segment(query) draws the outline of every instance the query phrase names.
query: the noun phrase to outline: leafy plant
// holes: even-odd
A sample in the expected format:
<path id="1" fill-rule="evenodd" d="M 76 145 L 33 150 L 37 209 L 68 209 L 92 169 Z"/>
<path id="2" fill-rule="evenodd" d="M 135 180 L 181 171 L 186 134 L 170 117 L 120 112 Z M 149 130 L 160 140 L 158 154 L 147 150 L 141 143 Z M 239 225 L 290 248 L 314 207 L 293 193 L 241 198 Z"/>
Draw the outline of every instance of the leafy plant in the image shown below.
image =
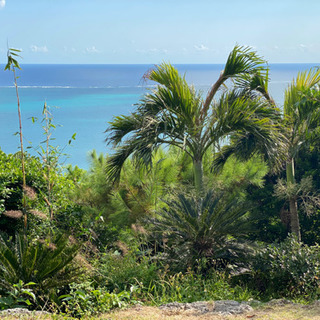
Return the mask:
<path id="1" fill-rule="evenodd" d="M 208 191 L 202 199 L 194 195 L 188 197 L 184 194 L 179 194 L 176 199 L 167 203 L 167 207 L 158 212 L 158 218 L 150 219 L 150 223 L 153 227 L 153 231 L 161 236 L 165 252 L 164 257 L 179 268 L 185 268 L 189 266 L 194 266 L 200 260 L 204 258 L 214 264 L 218 261 L 238 262 L 239 263 L 244 252 L 248 251 L 249 247 L 240 242 L 240 237 L 246 235 L 250 229 L 248 219 L 244 218 L 249 209 L 240 201 L 238 197 L 224 198 L 222 194 L 218 195 L 214 195 L 212 191 Z"/>
<path id="2" fill-rule="evenodd" d="M 43 240 L 37 239 L 29 239 L 24 235 L 20 234 L 16 234 L 15 241 L 7 241 L 0 237 L 0 289 L 5 292 L 11 289 L 13 285 L 17 283 L 21 280 L 25 283 L 35 282 L 34 291 L 45 293 L 50 289 L 61 287 L 75 280 L 79 273 L 79 268 L 71 263 L 78 251 L 78 244 L 70 245 L 67 236 L 59 234 L 50 239 Z"/>
<path id="3" fill-rule="evenodd" d="M 66 313 L 76 317 L 80 317 L 84 315 L 90 315 L 98 313 L 105 312 L 109 311 L 115 308 L 122 308 L 128 306 L 136 301 L 132 298 L 132 294 L 135 289 L 133 286 L 130 291 L 122 291 L 118 293 L 106 291 L 104 288 L 99 288 L 95 289 L 89 282 L 86 282 L 81 284 L 72 284 L 70 292 L 68 294 L 60 296 L 59 298 Z"/>
<path id="4" fill-rule="evenodd" d="M 51 144 L 54 138 L 52 138 L 53 130 L 56 129 L 56 125 L 53 122 L 53 117 L 51 111 L 51 107 L 44 103 L 43 111 L 42 112 L 43 118 L 41 122 L 43 123 L 42 128 L 44 132 L 45 140 L 40 143 L 38 147 L 34 148 L 37 152 L 39 156 L 42 161 L 42 171 L 43 177 L 46 182 L 46 192 L 42 191 L 41 195 L 47 206 L 49 214 L 50 219 L 53 220 L 55 211 L 58 209 L 56 205 L 56 201 L 55 197 L 57 188 L 56 185 L 57 172 L 62 173 L 59 166 L 60 157 L 65 155 L 63 152 L 66 146 L 63 148 Z M 71 144 L 72 140 L 75 140 L 76 133 L 74 133 L 68 143 Z M 37 119 L 32 116 L 32 120 L 34 123 Z M 32 148 L 32 145 L 28 147 L 28 148 Z"/>
<path id="5" fill-rule="evenodd" d="M 212 147 L 219 151 L 219 155 L 214 162 L 215 167 L 221 167 L 230 156 L 234 154 L 246 160 L 256 152 L 261 152 L 267 160 L 279 165 L 286 147 L 284 136 L 279 129 L 280 113 L 271 100 L 267 91 L 268 73 L 265 63 L 251 48 L 235 46 L 229 55 L 224 69 L 205 99 L 193 87 L 188 85 L 185 79 L 172 65 L 164 63 L 149 72 L 146 77 L 157 84 L 156 89 L 146 94 L 132 114 L 128 116 L 118 116 L 114 118 L 107 130 L 110 134 L 106 140 L 116 147 L 115 153 L 109 158 L 107 168 L 109 177 L 113 180 L 118 180 L 125 161 L 132 155 L 136 165 L 151 167 L 153 162 L 153 153 L 161 145 L 172 145 L 182 150 L 192 160 L 194 172 L 194 184 L 198 193 L 202 193 L 204 189 L 203 176 L 203 157 L 207 150 Z M 232 80 L 232 86 L 215 100 L 216 93 L 228 84 L 227 80 Z M 225 142 L 233 142 L 227 146 Z"/>
<path id="6" fill-rule="evenodd" d="M 252 263 L 252 269 L 251 282 L 247 281 L 252 287 L 257 289 L 270 298 L 303 296 L 310 299 L 314 298 L 319 294 L 320 278 L 320 248 L 318 245 L 312 246 L 308 246 L 300 243 L 295 236 L 292 235 L 283 242 L 277 245 L 270 245 L 258 251 Z"/>
<path id="7" fill-rule="evenodd" d="M 5 296 L 0 297 L 0 309 L 2 310 L 6 309 L 19 308 L 25 308 L 32 305 L 33 304 L 30 302 L 30 298 L 33 302 L 36 302 L 36 297 L 32 289 L 28 288 L 36 284 L 34 282 L 30 282 L 25 284 L 21 279 L 18 283 L 13 285 L 11 290 L 7 291 L 4 295 Z"/>
<path id="8" fill-rule="evenodd" d="M 117 290 L 118 291 L 129 290 L 131 286 L 135 285 L 137 282 L 143 283 L 148 286 L 148 284 L 159 277 L 157 273 L 158 267 L 151 259 L 136 252 L 129 251 L 122 255 L 118 252 L 105 254 L 99 261 L 97 280 L 99 283 L 103 283 L 109 291 Z"/>

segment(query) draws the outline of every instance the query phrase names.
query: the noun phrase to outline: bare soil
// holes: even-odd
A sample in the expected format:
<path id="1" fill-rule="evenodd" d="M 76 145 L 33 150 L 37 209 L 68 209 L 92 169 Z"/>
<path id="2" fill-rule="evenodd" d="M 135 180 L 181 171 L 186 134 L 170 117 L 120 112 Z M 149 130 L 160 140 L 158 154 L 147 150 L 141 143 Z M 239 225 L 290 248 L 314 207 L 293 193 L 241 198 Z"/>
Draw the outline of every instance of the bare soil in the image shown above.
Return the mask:
<path id="1" fill-rule="evenodd" d="M 180 310 L 172 311 L 160 309 L 156 307 L 142 306 L 137 306 L 124 310 L 120 310 L 94 317 L 86 317 L 83 319 L 98 320 L 104 319 L 107 320 L 187 320 L 247 320 L 251 319 L 256 320 L 320 320 L 320 302 L 316 302 L 310 305 L 292 304 L 266 304 L 258 307 L 241 315 L 230 315 L 226 316 L 222 315 L 202 314 L 198 314 L 191 310 Z M 68 317 L 57 315 L 37 315 L 29 316 L 25 315 L 15 316 L 0 316 L 0 319 L 8 320 L 19 319 L 33 320 L 36 319 L 42 320 L 47 319 L 61 320 L 66 319 L 73 319 Z"/>
<path id="2" fill-rule="evenodd" d="M 188 311 L 179 311 L 173 312 L 167 311 L 154 307 L 142 307 L 140 306 L 124 310 L 117 311 L 110 314 L 103 315 L 98 319 L 119 320 L 162 320 L 164 319 L 173 320 L 228 320 L 232 319 L 239 320 L 249 320 L 247 319 L 259 320 L 320 320 L 320 303 L 316 303 L 311 305 L 301 305 L 297 304 L 291 305 L 277 305 L 273 306 L 267 305 L 260 307 L 241 315 L 231 315 L 227 316 L 217 315 L 201 315 Z"/>

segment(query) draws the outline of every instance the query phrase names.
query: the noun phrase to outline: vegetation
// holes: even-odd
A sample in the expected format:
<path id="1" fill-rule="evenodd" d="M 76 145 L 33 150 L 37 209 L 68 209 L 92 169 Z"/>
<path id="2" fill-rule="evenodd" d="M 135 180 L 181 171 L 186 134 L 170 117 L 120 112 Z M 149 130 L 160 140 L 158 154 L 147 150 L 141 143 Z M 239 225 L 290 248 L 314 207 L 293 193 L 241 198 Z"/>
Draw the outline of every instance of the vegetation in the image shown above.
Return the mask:
<path id="1" fill-rule="evenodd" d="M 318 137 L 319 131 L 319 100 L 320 96 L 319 91 L 320 73 L 320 69 L 312 69 L 307 72 L 299 73 L 297 77 L 292 83 L 285 93 L 284 112 L 284 122 L 288 129 L 289 151 L 286 167 L 286 178 L 287 188 L 297 189 L 292 187 L 296 184 L 295 173 L 295 161 L 302 146 L 310 143 Z M 297 205 L 297 192 L 293 192 L 288 196 L 290 216 L 291 230 L 297 236 L 298 240 L 301 240 L 299 219 Z"/>
<path id="2" fill-rule="evenodd" d="M 278 159 L 285 148 L 284 140 L 279 129 L 279 112 L 270 101 L 269 95 L 267 91 L 267 72 L 264 66 L 264 61 L 254 52 L 248 48 L 236 46 L 229 55 L 225 68 L 205 99 L 191 87 L 187 83 L 174 67 L 169 64 L 161 64 L 147 74 L 147 78 L 157 83 L 157 89 L 146 95 L 139 104 L 137 109 L 129 116 L 117 116 L 110 124 L 108 131 L 110 135 L 107 140 L 117 147 L 115 154 L 111 156 L 108 162 L 108 175 L 113 179 L 118 179 L 125 160 L 132 154 L 138 165 L 150 166 L 152 162 L 152 155 L 159 145 L 168 144 L 181 149 L 192 159 L 194 174 L 194 183 L 198 193 L 204 191 L 203 178 L 203 157 L 210 148 L 214 152 L 221 151 L 213 163 L 218 166 L 233 154 L 247 160 L 254 152 L 260 151 L 268 161 Z M 226 81 L 232 79 L 235 86 L 220 95 L 217 101 L 213 100 L 216 94 Z M 231 139 L 233 145 L 226 146 L 221 150 L 221 143 L 225 143 Z"/>
<path id="3" fill-rule="evenodd" d="M 250 48 L 236 46 L 230 54 L 221 75 L 205 97 L 191 88 L 173 66 L 163 63 L 146 75 L 148 79 L 155 81 L 157 86 L 143 97 L 132 114 L 115 117 L 108 129 L 108 142 L 115 144 L 114 154 L 107 156 L 91 151 L 91 168 L 87 172 L 77 167 L 60 165 L 63 148 L 52 145 L 55 126 L 49 106 L 44 105 L 42 126 L 46 139 L 37 149 L 36 157 L 22 150 L 15 154 L 0 154 L 0 309 L 21 307 L 33 310 L 45 310 L 79 318 L 135 304 L 158 305 L 170 302 L 191 302 L 199 300 L 233 299 L 239 301 L 253 299 L 265 301 L 275 298 L 286 298 L 307 302 L 319 299 L 320 259 L 319 238 L 319 162 L 319 69 L 299 74 L 286 91 L 283 111 L 276 106 L 268 91 L 268 72 L 265 62 Z M 16 53 L 11 50 L 8 59 L 9 69 L 20 66 L 15 59 Z"/>

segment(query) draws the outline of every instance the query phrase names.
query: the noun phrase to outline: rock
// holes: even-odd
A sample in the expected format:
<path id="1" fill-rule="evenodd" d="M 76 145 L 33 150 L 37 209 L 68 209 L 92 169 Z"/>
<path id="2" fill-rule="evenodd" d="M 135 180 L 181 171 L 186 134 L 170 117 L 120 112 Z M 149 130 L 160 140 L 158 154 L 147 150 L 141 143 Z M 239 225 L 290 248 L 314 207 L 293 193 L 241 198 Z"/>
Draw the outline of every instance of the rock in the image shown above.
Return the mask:
<path id="1" fill-rule="evenodd" d="M 250 306 L 255 306 L 260 305 L 263 303 L 261 301 L 251 298 L 248 300 L 248 302 Z"/>
<path id="2" fill-rule="evenodd" d="M 269 306 L 282 306 L 290 304 L 292 305 L 296 304 L 291 301 L 286 299 L 274 299 L 270 301 L 266 304 Z"/>
<path id="3" fill-rule="evenodd" d="M 173 312 L 182 311 L 192 311 L 198 314 L 213 314 L 228 315 L 239 314 L 253 310 L 252 308 L 248 303 L 244 302 L 239 303 L 239 302 L 231 300 L 219 300 L 221 301 L 208 302 L 202 301 L 190 303 L 181 303 L 175 302 L 167 304 L 160 306 L 160 309 L 167 311 Z"/>
<path id="4" fill-rule="evenodd" d="M 251 306 L 248 303 L 244 302 L 239 303 L 239 302 L 231 300 L 222 300 L 218 301 L 215 301 L 215 306 L 213 312 L 213 313 L 217 313 L 222 315 L 226 315 L 241 314 L 253 310 Z"/>
<path id="5" fill-rule="evenodd" d="M 13 316 L 26 315 L 30 316 L 32 315 L 37 316 L 44 315 L 48 315 L 51 313 L 44 311 L 31 311 L 27 309 L 23 308 L 15 308 L 13 309 L 8 309 L 0 311 L 0 317 L 3 316 L 7 316 L 11 315 Z"/>

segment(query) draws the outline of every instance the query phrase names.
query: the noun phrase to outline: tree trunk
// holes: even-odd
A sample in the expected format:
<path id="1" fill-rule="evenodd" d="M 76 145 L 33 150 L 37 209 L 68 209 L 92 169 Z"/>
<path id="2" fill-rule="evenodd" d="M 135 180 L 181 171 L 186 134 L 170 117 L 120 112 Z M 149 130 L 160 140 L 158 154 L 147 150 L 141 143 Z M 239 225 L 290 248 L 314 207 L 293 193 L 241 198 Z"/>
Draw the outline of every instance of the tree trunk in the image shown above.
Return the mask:
<path id="1" fill-rule="evenodd" d="M 299 217 L 297 208 L 297 204 L 296 195 L 292 195 L 289 199 L 290 220 L 291 232 L 296 235 L 299 242 L 301 241 L 300 226 L 299 221 Z M 286 169 L 287 185 L 294 184 L 295 182 L 294 160 L 293 158 L 292 158 L 291 157 L 291 161 L 287 163 Z"/>
<path id="2" fill-rule="evenodd" d="M 292 197 L 289 199 L 290 211 L 290 218 L 291 232 L 296 235 L 299 242 L 301 241 L 300 226 L 299 221 L 299 217 L 297 208 L 297 204 L 296 197 Z"/>
<path id="3" fill-rule="evenodd" d="M 211 88 L 209 92 L 203 105 L 203 110 L 202 108 L 200 119 L 201 117 L 201 121 L 203 121 L 207 115 L 208 111 L 209 108 L 214 96 L 220 87 L 226 79 L 223 74 L 222 72 L 214 85 Z"/>
<path id="4" fill-rule="evenodd" d="M 195 187 L 198 194 L 200 194 L 204 191 L 203 176 L 203 169 L 202 158 L 198 158 L 200 159 L 194 159 L 193 162 L 194 177 Z"/>

